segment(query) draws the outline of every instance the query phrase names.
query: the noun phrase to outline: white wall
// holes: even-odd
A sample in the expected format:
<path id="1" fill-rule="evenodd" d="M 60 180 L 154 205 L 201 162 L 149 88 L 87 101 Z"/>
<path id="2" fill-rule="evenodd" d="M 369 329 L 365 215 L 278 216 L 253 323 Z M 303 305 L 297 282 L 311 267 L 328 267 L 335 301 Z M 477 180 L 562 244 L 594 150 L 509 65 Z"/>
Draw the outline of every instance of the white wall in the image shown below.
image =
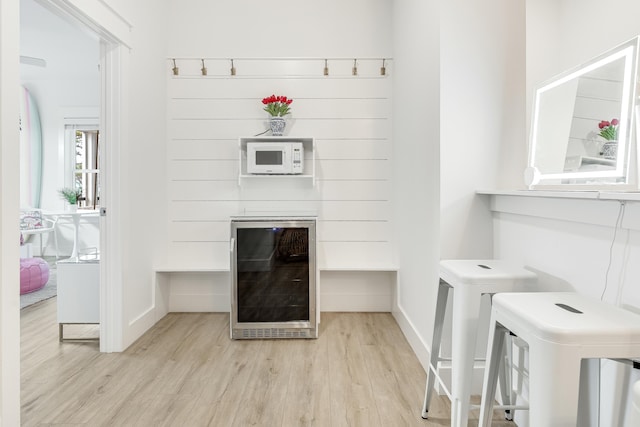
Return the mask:
<path id="1" fill-rule="evenodd" d="M 163 182 L 166 172 L 166 54 L 168 19 L 166 3 L 150 0 L 112 4 L 115 9 L 131 23 L 131 47 L 126 62 L 124 89 L 125 95 L 123 109 L 123 133 L 120 137 L 120 158 L 113 160 L 120 162 L 121 175 L 118 189 L 121 204 L 120 215 L 121 219 L 122 300 L 124 323 L 123 349 L 134 341 L 156 321 L 153 314 L 155 292 L 152 271 L 157 260 L 163 258 L 168 234 L 166 228 L 167 209 L 166 205 L 167 189 Z M 151 20 L 149 11 L 154 11 Z"/>
<path id="2" fill-rule="evenodd" d="M 192 0 L 182 1 L 170 0 L 171 23 L 168 27 L 168 52 L 170 57 L 220 57 L 224 58 L 245 57 L 324 57 L 330 55 L 334 57 L 377 57 L 382 52 L 390 53 L 391 41 L 389 24 L 390 0 L 308 1 L 284 0 L 269 4 L 254 0 L 242 2 L 213 2 L 205 0 Z"/>
<path id="3" fill-rule="evenodd" d="M 276 211 L 296 213 L 316 212 L 318 216 L 318 264 L 321 269 L 383 269 L 395 266 L 392 232 L 391 189 L 392 152 L 391 83 L 394 73 L 392 59 L 386 63 L 388 76 L 380 76 L 381 59 L 391 57 L 390 1 L 386 0 L 341 2 L 281 2 L 276 5 L 257 1 L 240 4 L 191 0 L 171 3 L 172 22 L 168 35 L 168 58 L 175 58 L 180 71 L 178 76 L 172 76 L 173 61 L 167 58 L 165 70 L 168 87 L 168 176 L 169 236 L 166 266 L 229 269 L 229 216 L 245 213 Z M 315 138 L 315 183 L 302 179 L 245 179 L 238 183 L 239 161 L 238 138 L 259 134 L 267 129 L 267 116 L 260 101 L 271 93 L 288 96 L 294 100 L 284 135 Z M 173 274 L 170 278 L 172 309 L 191 310 L 229 310 L 228 275 L 213 274 L 200 276 Z M 331 303 L 349 294 L 337 285 L 350 286 L 350 273 L 340 278 L 333 274 L 322 274 L 320 309 L 325 311 L 349 305 Z M 387 296 L 394 283 L 385 272 L 378 274 L 387 284 Z M 351 76 L 352 58 L 357 59 L 358 76 Z M 205 58 L 209 74 L 201 76 L 201 58 Z M 323 76 L 324 58 L 328 58 L 329 76 Z M 353 302 L 362 302 L 361 293 L 354 290 Z M 228 58 L 234 58 L 235 76 L 230 75 L 231 62 Z"/>
<path id="4" fill-rule="evenodd" d="M 229 217 L 245 213 L 281 211 L 302 214 L 315 211 L 318 216 L 318 251 L 320 268 L 378 268 L 392 265 L 390 190 L 391 170 L 391 79 L 378 75 L 382 60 L 360 60 L 358 76 L 351 76 L 352 60 L 329 60 L 330 76 L 322 76 L 324 61 L 300 59 L 282 60 L 235 60 L 237 76 L 228 76 L 228 60 L 207 60 L 209 74 L 205 77 L 200 75 L 201 60 L 183 59 L 177 61 L 181 71 L 179 76 L 172 76 L 169 82 L 168 153 L 169 222 L 168 227 L 170 234 L 168 263 L 175 266 L 197 266 L 211 268 L 229 268 Z M 265 177 L 239 180 L 239 137 L 247 137 L 262 133 L 268 128 L 267 113 L 262 110 L 261 99 L 273 92 L 294 99 L 284 136 L 313 137 L 316 147 L 306 146 L 305 161 L 308 171 L 315 164 L 315 182 L 306 178 Z M 167 75 L 173 65 L 167 60 Z"/>
<path id="5" fill-rule="evenodd" d="M 477 189 L 501 187 L 504 183 L 519 180 L 526 163 L 526 141 L 524 137 L 524 2 L 509 0 L 495 0 L 481 3 L 465 0 L 443 2 L 440 17 L 440 160 L 439 189 L 440 227 L 433 230 L 438 233 L 440 255 L 434 260 L 445 259 L 484 259 L 492 257 L 493 245 L 491 217 L 486 200 L 476 195 Z M 423 336 L 430 347 L 433 312 L 437 280 L 431 279 L 428 283 L 430 296 L 421 300 L 430 309 L 422 314 Z M 451 328 L 449 317 L 444 325 L 442 353 L 446 356 L 450 350 Z M 478 370 L 474 392 L 480 392 L 482 371 Z M 481 329 L 478 342 L 486 342 L 486 330 Z M 484 346 L 480 345 L 477 352 L 480 357 L 484 354 Z M 488 307 L 482 307 L 487 317 Z M 446 377 L 446 368 L 440 371 Z"/>
<path id="6" fill-rule="evenodd" d="M 437 286 L 438 232 L 440 221 L 439 197 L 441 97 L 439 85 L 441 76 L 440 23 L 440 1 L 412 1 L 394 2 L 393 17 L 393 30 L 395 69 L 393 92 L 394 98 L 393 114 L 394 118 L 394 205 L 395 233 L 398 244 L 399 273 L 398 294 L 398 310 L 394 314 L 414 350 L 424 364 L 427 359 L 433 324 L 433 310 Z"/>
<path id="7" fill-rule="evenodd" d="M 442 223 L 441 228 L 441 258 L 486 258 L 491 256 L 491 231 L 489 214 L 484 203 L 474 195 L 478 188 L 493 188 L 500 185 L 503 180 L 520 178 L 526 164 L 526 144 L 523 140 L 524 85 L 524 1 L 496 0 L 481 3 L 467 0 L 456 0 L 443 6 L 441 26 L 441 70 L 441 182 L 440 186 Z"/>

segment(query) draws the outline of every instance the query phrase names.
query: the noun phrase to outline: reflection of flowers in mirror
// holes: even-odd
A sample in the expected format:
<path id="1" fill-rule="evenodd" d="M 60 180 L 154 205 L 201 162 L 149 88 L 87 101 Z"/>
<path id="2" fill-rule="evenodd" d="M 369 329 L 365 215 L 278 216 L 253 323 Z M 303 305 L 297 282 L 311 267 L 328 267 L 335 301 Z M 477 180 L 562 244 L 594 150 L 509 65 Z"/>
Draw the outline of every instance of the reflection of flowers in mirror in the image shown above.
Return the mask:
<path id="1" fill-rule="evenodd" d="M 617 128 L 619 124 L 619 120 L 614 117 L 611 121 L 603 120 L 598 124 L 600 130 L 599 135 L 603 138 L 608 141 L 617 140 Z"/>

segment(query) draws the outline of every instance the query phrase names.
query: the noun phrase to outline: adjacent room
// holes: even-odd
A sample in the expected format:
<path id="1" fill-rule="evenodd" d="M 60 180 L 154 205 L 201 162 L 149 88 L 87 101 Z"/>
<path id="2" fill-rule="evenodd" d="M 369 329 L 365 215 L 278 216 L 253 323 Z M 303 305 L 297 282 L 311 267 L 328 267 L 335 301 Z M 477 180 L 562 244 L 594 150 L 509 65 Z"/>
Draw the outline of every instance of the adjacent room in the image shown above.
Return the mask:
<path id="1" fill-rule="evenodd" d="M 99 39 L 66 18 L 59 16 L 32 0 L 21 1 L 20 28 L 21 32 L 20 97 L 21 102 L 20 157 L 21 309 L 58 295 L 58 265 L 63 271 L 63 294 L 67 283 L 72 287 L 77 270 L 94 270 L 94 291 L 98 291 L 99 233 L 97 208 L 99 204 L 99 108 L 100 100 Z M 80 299 L 79 304 L 93 304 L 93 321 L 98 322 L 99 312 L 98 293 L 90 302 Z M 76 322 L 87 320 L 78 318 Z"/>
<path id="2" fill-rule="evenodd" d="M 529 0 L 448 1 L 346 0 L 261 2 L 74 0 L 12 0 L 0 3 L 0 225 L 5 243 L 0 251 L 1 417 L 6 425 L 65 425 L 466 426 L 633 426 L 640 417 L 640 298 L 636 289 L 640 251 L 638 142 L 638 46 L 640 6 L 633 1 Z M 605 10 L 615 10 L 615 25 L 603 25 Z"/>

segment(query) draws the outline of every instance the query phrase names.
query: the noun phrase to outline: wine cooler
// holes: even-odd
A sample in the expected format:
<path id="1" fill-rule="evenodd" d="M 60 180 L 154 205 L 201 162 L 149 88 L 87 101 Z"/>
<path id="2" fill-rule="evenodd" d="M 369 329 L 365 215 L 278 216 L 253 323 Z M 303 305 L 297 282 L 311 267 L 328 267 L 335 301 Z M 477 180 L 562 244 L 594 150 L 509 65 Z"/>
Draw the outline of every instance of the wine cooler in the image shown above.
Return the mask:
<path id="1" fill-rule="evenodd" d="M 303 338 L 318 338 L 318 316 L 316 278 L 316 219 L 285 218 L 241 219 L 231 220 L 231 261 L 232 295 L 230 327 L 232 339 Z"/>

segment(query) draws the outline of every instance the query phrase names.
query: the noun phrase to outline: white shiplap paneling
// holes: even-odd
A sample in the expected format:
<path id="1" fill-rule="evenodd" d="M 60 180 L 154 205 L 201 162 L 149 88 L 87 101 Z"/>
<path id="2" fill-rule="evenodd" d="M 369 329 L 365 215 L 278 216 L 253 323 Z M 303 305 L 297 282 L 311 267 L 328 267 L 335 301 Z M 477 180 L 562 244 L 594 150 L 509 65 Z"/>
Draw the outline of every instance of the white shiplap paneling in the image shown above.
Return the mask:
<path id="1" fill-rule="evenodd" d="M 393 252 L 391 226 L 391 115 L 390 80 L 379 74 L 381 60 L 358 60 L 358 76 L 351 76 L 352 60 L 329 60 L 330 76 L 322 76 L 323 61 L 305 59 L 269 60 L 233 60 L 238 74 L 234 77 L 228 75 L 230 63 L 225 60 L 207 59 L 208 76 L 200 76 L 201 60 L 176 59 L 181 75 L 169 75 L 168 142 L 170 255 L 173 264 L 223 268 L 229 264 L 229 217 L 245 211 L 266 211 L 317 212 L 320 267 L 367 268 L 387 267 L 392 264 Z M 316 182 L 291 179 L 238 181 L 238 138 L 255 135 L 268 129 L 268 116 L 262 109 L 261 99 L 273 93 L 285 95 L 294 99 L 285 134 L 315 138 Z M 389 73 L 391 61 L 385 61 Z"/>

